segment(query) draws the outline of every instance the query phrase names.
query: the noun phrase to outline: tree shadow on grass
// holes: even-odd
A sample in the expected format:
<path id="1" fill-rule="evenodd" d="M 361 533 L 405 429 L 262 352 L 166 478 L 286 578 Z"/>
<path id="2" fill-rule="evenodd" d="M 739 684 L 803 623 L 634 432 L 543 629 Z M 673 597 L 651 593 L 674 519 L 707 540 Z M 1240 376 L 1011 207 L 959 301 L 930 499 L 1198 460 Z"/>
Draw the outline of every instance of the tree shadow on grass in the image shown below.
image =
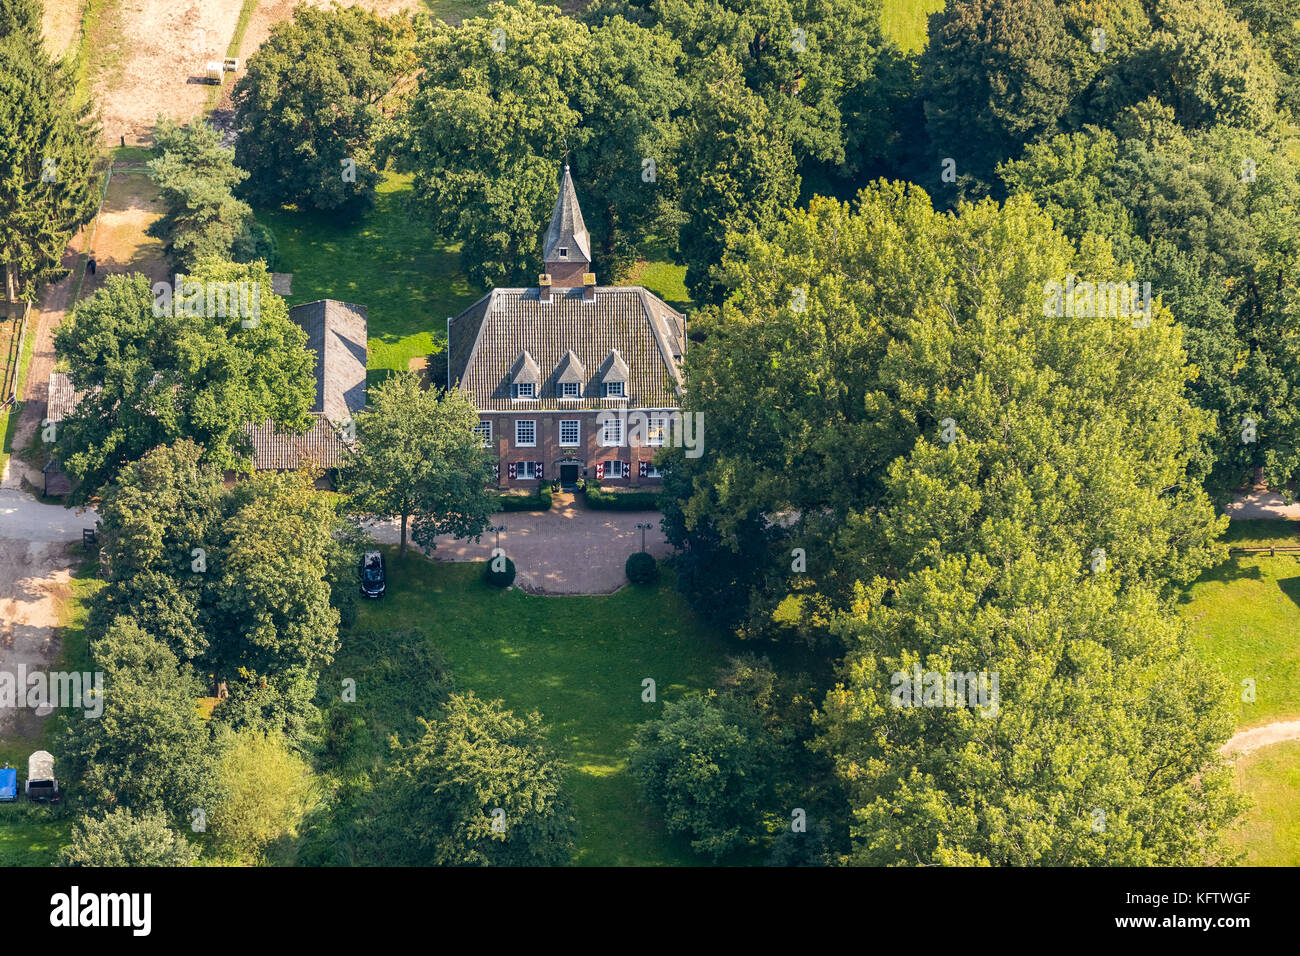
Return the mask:
<path id="1" fill-rule="evenodd" d="M 1279 587 L 1286 596 L 1291 599 L 1293 603 L 1300 607 L 1300 575 L 1287 578 L 1279 579 L 1278 583 Z"/>

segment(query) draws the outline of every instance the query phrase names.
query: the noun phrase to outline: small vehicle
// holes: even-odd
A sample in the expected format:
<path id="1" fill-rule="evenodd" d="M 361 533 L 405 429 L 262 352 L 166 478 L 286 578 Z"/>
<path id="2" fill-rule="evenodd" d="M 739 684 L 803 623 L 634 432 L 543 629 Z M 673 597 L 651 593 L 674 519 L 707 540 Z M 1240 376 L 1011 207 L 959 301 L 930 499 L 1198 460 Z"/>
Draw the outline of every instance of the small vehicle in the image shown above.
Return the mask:
<path id="1" fill-rule="evenodd" d="M 14 802 L 17 798 L 17 770 L 7 766 L 0 768 L 0 802 Z"/>
<path id="2" fill-rule="evenodd" d="M 374 598 L 382 597 L 386 591 L 386 577 L 385 562 L 382 553 L 376 550 L 366 551 L 361 560 L 361 592 L 365 597 Z"/>

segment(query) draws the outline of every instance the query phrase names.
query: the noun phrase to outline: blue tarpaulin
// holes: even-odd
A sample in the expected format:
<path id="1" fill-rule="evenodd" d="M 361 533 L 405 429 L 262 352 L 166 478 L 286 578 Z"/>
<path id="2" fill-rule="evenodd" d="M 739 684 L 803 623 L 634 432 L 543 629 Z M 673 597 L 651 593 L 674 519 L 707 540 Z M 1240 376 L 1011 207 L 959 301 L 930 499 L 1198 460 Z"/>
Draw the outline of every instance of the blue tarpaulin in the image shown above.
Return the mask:
<path id="1" fill-rule="evenodd" d="M 17 773 L 16 769 L 8 768 L 0 769 L 0 802 L 16 801 L 17 791 Z"/>

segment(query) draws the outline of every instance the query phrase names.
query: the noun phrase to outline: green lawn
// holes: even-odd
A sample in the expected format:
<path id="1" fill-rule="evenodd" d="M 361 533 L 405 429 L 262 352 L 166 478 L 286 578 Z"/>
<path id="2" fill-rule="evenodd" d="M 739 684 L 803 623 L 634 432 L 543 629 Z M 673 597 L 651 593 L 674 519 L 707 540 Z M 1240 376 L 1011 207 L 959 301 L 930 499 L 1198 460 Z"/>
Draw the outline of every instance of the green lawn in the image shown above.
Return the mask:
<path id="1" fill-rule="evenodd" d="M 881 18 L 884 31 L 887 37 L 894 40 L 903 50 L 920 52 L 926 44 L 928 15 L 943 8 L 945 0 L 884 0 Z"/>
<path id="2" fill-rule="evenodd" d="M 351 675 L 357 680 L 357 703 L 378 745 L 387 732 L 411 733 L 422 690 L 438 653 L 447 659 L 456 688 L 499 699 L 516 711 L 540 710 L 560 755 L 572 768 L 570 787 L 580 828 L 578 863 L 593 865 L 651 865 L 700 863 L 684 841 L 667 836 L 655 814 L 642 807 L 626 770 L 626 748 L 636 725 L 659 714 L 664 701 L 710 687 L 730 648 L 729 642 L 700 625 L 670 584 L 648 589 L 628 587 L 614 595 L 590 597 L 541 597 L 490 588 L 482 580 L 482 564 L 433 563 L 415 555 L 398 561 L 390 552 L 388 596 L 363 607 L 354 633 L 385 635 L 413 629 L 423 635 L 428 647 L 396 649 L 386 661 L 370 639 L 343 640 L 343 647 L 325 685 Z M 425 673 L 402 679 L 393 660 L 423 654 Z M 657 703 L 642 703 L 642 679 L 656 680 Z M 368 700 L 367 676 L 376 686 Z"/>
<path id="3" fill-rule="evenodd" d="M 1239 727 L 1246 728 L 1282 719 L 1300 717 L 1300 552 L 1286 555 L 1233 555 L 1227 562 L 1202 576 L 1183 596 L 1180 609 L 1192 625 L 1195 648 L 1203 659 L 1218 664 L 1230 678 Z M 1233 521 L 1224 539 L 1232 544 L 1247 547 L 1277 544 L 1300 546 L 1300 523 L 1281 521 Z M 1256 681 L 1256 702 L 1241 702 L 1241 682 L 1248 677 Z"/>
<path id="4" fill-rule="evenodd" d="M 1203 575 L 1181 598 L 1180 610 L 1192 624 L 1194 649 L 1201 659 L 1220 667 L 1230 677 L 1232 701 L 1240 729 L 1300 716 L 1300 554 L 1278 555 L 1233 555 L 1227 562 Z M 1267 746 L 1236 761 L 1238 786 L 1254 803 L 1234 841 L 1246 852 L 1245 863 L 1257 865 L 1300 865 L 1300 741 Z M 1284 521 L 1232 521 L 1224 539 L 1232 545 L 1246 547 L 1278 545 L 1300 546 L 1300 523 Z M 1252 677 L 1256 683 L 1256 702 L 1241 702 L 1241 680 Z"/>
<path id="5" fill-rule="evenodd" d="M 459 246 L 443 243 L 421 222 L 411 220 L 403 205 L 410 192 L 410 177 L 390 173 L 380 185 L 373 209 L 356 222 L 344 222 L 329 214 L 301 213 L 294 209 L 258 210 L 258 219 L 272 230 L 279 245 L 280 271 L 294 273 L 291 306 L 328 297 L 365 305 L 368 311 L 370 380 L 374 382 L 389 370 L 407 369 L 410 359 L 441 350 L 445 341 L 446 320 L 477 299 L 480 293 L 471 287 L 459 270 Z"/>
<path id="6" fill-rule="evenodd" d="M 1253 800 L 1254 805 L 1236 842 L 1247 852 L 1244 863 L 1248 865 L 1300 866 L 1300 815 L 1297 811 L 1297 799 L 1300 795 L 1300 741 L 1290 741 L 1267 746 L 1240 758 L 1236 768 L 1240 789 Z"/>

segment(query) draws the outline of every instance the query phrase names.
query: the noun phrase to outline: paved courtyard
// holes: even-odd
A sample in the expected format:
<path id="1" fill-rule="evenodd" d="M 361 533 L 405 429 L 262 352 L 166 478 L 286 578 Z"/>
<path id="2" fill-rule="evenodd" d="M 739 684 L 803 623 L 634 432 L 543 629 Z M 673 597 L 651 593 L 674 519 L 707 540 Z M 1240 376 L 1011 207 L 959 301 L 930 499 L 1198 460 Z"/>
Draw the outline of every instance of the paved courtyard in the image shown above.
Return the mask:
<path id="1" fill-rule="evenodd" d="M 507 526 L 500 536 L 502 548 L 517 567 L 516 584 L 526 591 L 549 594 L 610 594 L 627 583 L 624 568 L 627 557 L 641 548 L 641 531 L 635 526 L 640 523 L 653 526 L 645 532 L 645 549 L 659 559 L 673 552 L 661 530 L 659 512 L 616 512 L 587 510 L 570 494 L 556 493 L 553 508 L 547 512 L 503 512 L 496 515 L 495 524 Z M 496 533 L 486 533 L 477 543 L 440 536 L 430 558 L 442 561 L 487 561 L 496 545 Z M 396 545 L 400 534 L 397 521 L 367 522 L 366 527 L 379 543 Z"/>

